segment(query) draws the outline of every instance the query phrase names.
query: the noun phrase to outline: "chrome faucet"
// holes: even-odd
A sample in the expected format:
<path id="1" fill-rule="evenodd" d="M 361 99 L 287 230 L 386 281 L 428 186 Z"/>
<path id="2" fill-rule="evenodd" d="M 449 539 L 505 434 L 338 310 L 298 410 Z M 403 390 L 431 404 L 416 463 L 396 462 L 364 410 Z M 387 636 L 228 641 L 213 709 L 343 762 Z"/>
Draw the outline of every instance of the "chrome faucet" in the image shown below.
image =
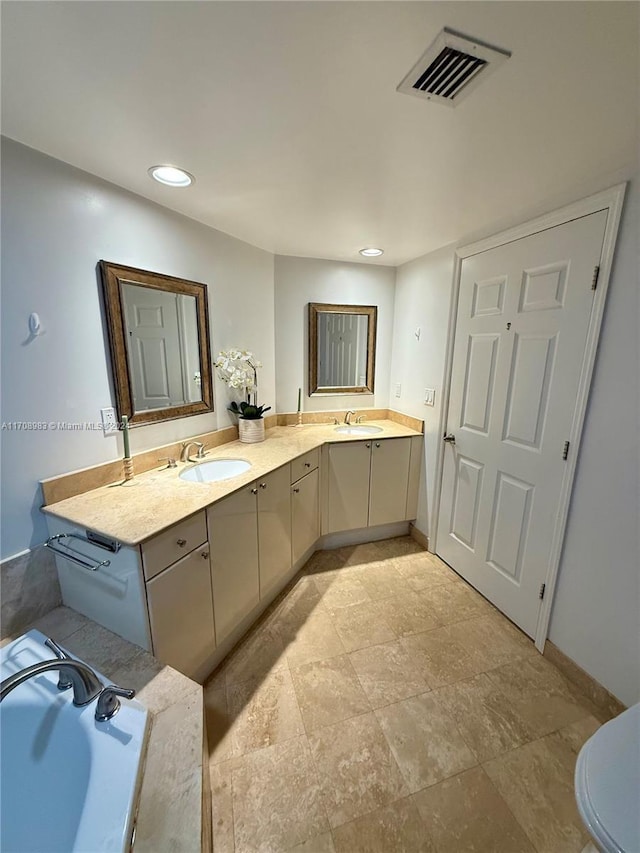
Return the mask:
<path id="1" fill-rule="evenodd" d="M 355 415 L 355 411 L 349 410 L 348 410 L 345 415 L 344 423 L 347 425 L 351 425 L 351 415 Z"/>
<path id="2" fill-rule="evenodd" d="M 195 445 L 198 449 L 197 454 L 197 459 L 202 459 L 205 455 L 205 448 L 203 443 L 198 441 L 192 441 L 188 442 L 183 442 L 180 458 L 182 462 L 188 462 L 193 461 L 190 457 L 190 448 Z"/>
<path id="3" fill-rule="evenodd" d="M 80 707 L 85 706 L 97 698 L 95 717 L 97 721 L 103 722 L 113 717 L 120 707 L 119 696 L 131 699 L 135 696 L 135 691 L 111 685 L 105 687 L 92 669 L 82 662 L 71 657 L 49 638 L 44 642 L 56 655 L 55 659 L 38 662 L 17 672 L 0 682 L 0 703 L 13 690 L 31 678 L 56 669 L 59 673 L 58 689 L 63 690 L 73 687 L 73 704 Z"/>

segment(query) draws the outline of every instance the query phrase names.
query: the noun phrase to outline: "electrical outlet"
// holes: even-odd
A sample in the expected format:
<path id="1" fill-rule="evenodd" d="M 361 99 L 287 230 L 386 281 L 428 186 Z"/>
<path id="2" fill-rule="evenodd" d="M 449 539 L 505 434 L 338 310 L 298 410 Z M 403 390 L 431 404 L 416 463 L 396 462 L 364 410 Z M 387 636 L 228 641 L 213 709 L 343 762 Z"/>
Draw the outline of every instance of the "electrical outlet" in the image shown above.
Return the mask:
<path id="1" fill-rule="evenodd" d="M 105 436 L 117 434 L 119 430 L 115 408 L 111 407 L 100 409 L 104 437 Z"/>
<path id="2" fill-rule="evenodd" d="M 435 389 L 425 389 L 424 405 L 431 406 L 435 406 Z"/>
<path id="3" fill-rule="evenodd" d="M 397 383 L 395 386 L 395 397 L 400 399 L 401 395 L 401 383 Z"/>

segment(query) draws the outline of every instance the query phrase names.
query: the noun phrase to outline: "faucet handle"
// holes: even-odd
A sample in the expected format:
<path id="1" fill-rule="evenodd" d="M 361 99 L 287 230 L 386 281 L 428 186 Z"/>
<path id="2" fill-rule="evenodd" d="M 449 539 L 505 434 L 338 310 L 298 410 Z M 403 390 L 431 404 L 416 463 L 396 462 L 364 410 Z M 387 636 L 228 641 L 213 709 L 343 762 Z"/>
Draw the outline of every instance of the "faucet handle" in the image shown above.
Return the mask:
<path id="1" fill-rule="evenodd" d="M 121 697 L 129 699 L 133 699 L 136 695 L 136 691 L 131 689 L 122 688 L 112 684 L 104 687 L 99 696 L 96 707 L 95 716 L 96 721 L 103 722 L 109 720 L 116 714 L 120 707 L 121 703 L 117 697 Z"/>
<path id="2" fill-rule="evenodd" d="M 68 654 L 51 638 L 45 638 L 45 644 L 54 654 L 57 659 L 62 660 L 72 660 L 73 658 Z M 59 678 L 57 686 L 59 690 L 66 690 L 72 687 L 72 681 L 61 669 L 59 672 Z"/>
<path id="3" fill-rule="evenodd" d="M 359 415 L 356 419 L 356 424 L 360 424 L 364 419 L 365 421 L 365 416 L 363 415 Z"/>
<path id="4" fill-rule="evenodd" d="M 164 458 L 159 458 L 158 461 L 166 461 L 167 463 L 167 467 L 168 469 L 172 469 L 177 467 L 177 463 L 175 458 L 171 457 L 162 457 Z"/>
<path id="5" fill-rule="evenodd" d="M 196 454 L 198 459 L 204 458 L 206 455 L 206 445 L 199 443 L 200 446 L 198 448 L 197 454 Z"/>

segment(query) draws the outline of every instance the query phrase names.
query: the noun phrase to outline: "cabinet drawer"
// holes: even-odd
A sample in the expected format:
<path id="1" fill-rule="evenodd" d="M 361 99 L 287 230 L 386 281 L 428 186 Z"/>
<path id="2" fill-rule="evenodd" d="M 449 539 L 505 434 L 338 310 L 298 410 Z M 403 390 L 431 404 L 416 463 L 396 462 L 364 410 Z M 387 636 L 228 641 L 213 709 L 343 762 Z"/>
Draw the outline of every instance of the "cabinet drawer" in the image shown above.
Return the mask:
<path id="1" fill-rule="evenodd" d="M 201 511 L 142 544 L 142 555 L 145 579 L 148 580 L 176 561 L 207 541 L 206 511 Z"/>
<path id="2" fill-rule="evenodd" d="M 292 484 L 319 466 L 320 451 L 319 447 L 299 457 L 291 462 L 291 482 Z"/>

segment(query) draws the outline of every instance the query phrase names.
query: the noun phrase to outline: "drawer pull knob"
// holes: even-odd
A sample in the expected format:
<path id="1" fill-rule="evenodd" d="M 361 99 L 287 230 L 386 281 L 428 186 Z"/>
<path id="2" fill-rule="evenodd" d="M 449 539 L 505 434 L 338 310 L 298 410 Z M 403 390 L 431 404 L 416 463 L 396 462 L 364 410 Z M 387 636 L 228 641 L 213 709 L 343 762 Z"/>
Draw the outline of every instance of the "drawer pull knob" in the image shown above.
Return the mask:
<path id="1" fill-rule="evenodd" d="M 264 482 L 260 484 L 260 488 L 262 489 L 266 489 L 267 488 L 267 484 Z"/>
<path id="2" fill-rule="evenodd" d="M 208 559 L 209 557 L 209 552 L 207 551 L 203 552 L 202 551 L 201 557 L 204 559 Z"/>
<path id="3" fill-rule="evenodd" d="M 251 490 L 251 494 L 256 495 L 258 491 L 258 489 L 256 488 L 252 488 Z"/>
<path id="4" fill-rule="evenodd" d="M 300 492 L 300 488 L 297 487 L 293 489 L 294 493 L 298 493 Z"/>
<path id="5" fill-rule="evenodd" d="M 187 540 L 181 538 L 176 541 L 176 544 L 181 548 L 185 546 L 187 542 Z"/>
<path id="6" fill-rule="evenodd" d="M 305 467 L 309 468 L 311 467 L 311 463 L 309 462 L 305 462 L 304 465 Z"/>

